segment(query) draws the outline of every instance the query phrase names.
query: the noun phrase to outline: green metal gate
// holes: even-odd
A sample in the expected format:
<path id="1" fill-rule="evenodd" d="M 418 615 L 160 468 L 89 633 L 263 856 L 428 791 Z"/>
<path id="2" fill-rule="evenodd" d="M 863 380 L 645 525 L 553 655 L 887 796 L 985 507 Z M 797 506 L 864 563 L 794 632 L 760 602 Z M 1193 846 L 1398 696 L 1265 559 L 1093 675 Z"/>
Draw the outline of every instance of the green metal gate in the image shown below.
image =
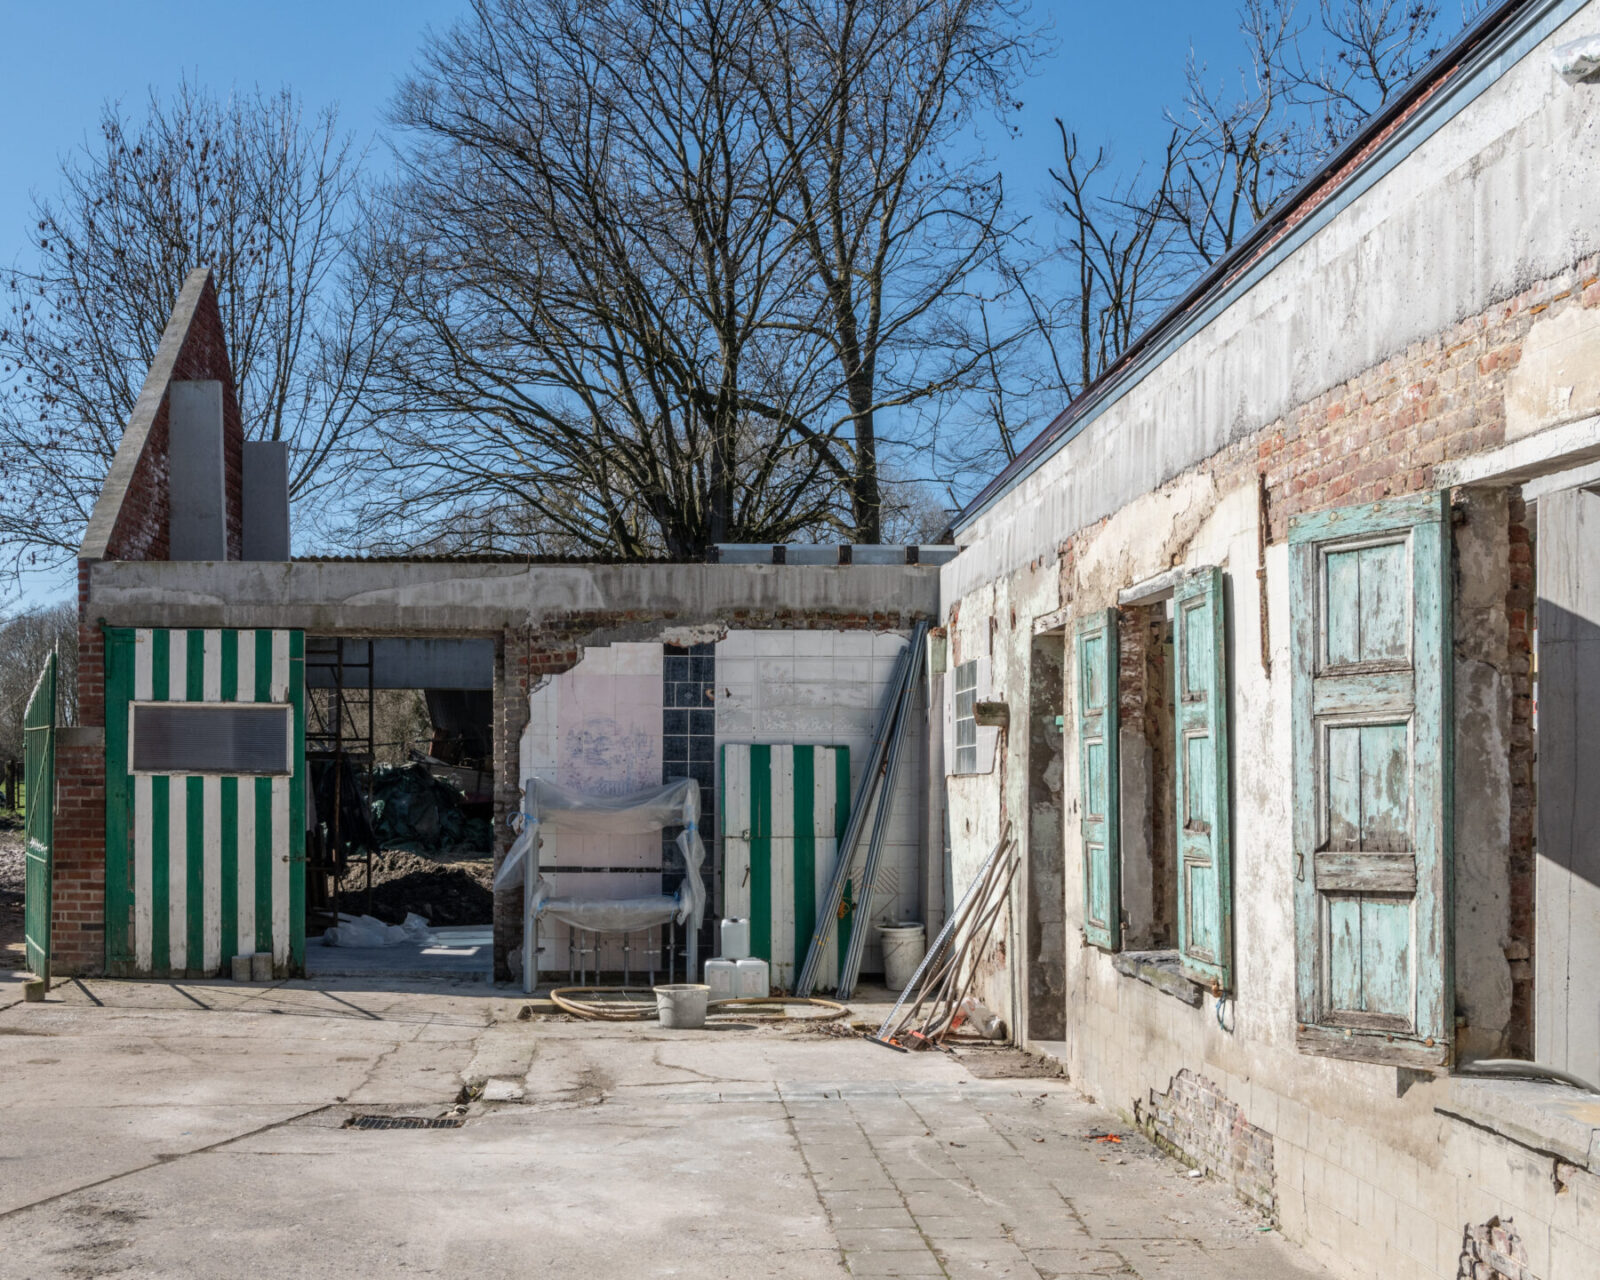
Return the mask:
<path id="1" fill-rule="evenodd" d="M 50 977 L 52 895 L 57 656 L 50 654 L 25 710 L 24 728 L 25 800 L 25 961 L 28 969 L 48 984 Z"/>

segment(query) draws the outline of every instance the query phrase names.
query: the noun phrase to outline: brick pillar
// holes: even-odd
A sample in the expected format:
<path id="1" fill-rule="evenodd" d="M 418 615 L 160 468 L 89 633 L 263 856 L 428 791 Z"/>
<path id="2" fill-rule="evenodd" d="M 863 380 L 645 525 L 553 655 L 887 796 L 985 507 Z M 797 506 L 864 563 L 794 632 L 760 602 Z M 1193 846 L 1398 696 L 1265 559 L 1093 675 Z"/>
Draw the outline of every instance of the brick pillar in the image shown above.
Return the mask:
<path id="1" fill-rule="evenodd" d="M 497 872 L 514 838 L 508 819 L 517 812 L 520 802 L 520 741 L 529 718 L 529 693 L 539 681 L 576 666 L 581 652 L 567 639 L 555 639 L 524 629 L 506 630 L 498 647 L 494 687 L 495 720 L 493 741 L 495 754 L 494 865 Z M 521 946 L 523 900 L 520 888 L 495 894 L 493 914 L 494 936 L 494 972 L 497 981 L 510 981 L 509 956 Z"/>
<path id="2" fill-rule="evenodd" d="M 105 860 L 104 845 L 105 763 L 102 728 L 79 728 L 58 730 L 55 783 L 57 810 L 54 832 L 54 884 L 52 936 L 52 970 L 57 975 L 84 975 L 105 972 Z"/>
<path id="3" fill-rule="evenodd" d="M 78 570 L 79 627 L 78 632 L 78 707 L 75 725 L 57 730 L 52 931 L 52 969 L 58 975 L 80 975 L 105 972 L 105 877 L 104 652 L 103 634 L 97 620 L 86 618 L 90 564 L 81 561 Z"/>

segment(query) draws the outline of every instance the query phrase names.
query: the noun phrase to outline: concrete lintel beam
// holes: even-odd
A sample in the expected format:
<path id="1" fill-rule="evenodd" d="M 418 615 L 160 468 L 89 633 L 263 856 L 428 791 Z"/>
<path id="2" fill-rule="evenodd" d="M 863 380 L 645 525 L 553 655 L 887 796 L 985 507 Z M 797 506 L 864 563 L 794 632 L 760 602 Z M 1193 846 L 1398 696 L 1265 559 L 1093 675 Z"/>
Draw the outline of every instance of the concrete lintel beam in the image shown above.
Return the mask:
<path id="1" fill-rule="evenodd" d="M 1122 590 L 1118 593 L 1118 604 L 1122 607 L 1150 604 L 1170 597 L 1187 571 L 1184 567 L 1175 567 Z"/>
<path id="2" fill-rule="evenodd" d="M 1531 434 L 1484 453 L 1440 465 L 1435 472 L 1435 482 L 1438 488 L 1496 486 L 1517 484 L 1542 476 L 1572 469 L 1600 458 L 1600 414 Z"/>
<path id="3" fill-rule="evenodd" d="M 594 644 L 659 638 L 663 631 L 707 622 L 746 627 L 798 626 L 835 617 L 850 624 L 865 616 L 888 617 L 895 626 L 938 615 L 938 569 L 920 565 L 823 568 L 765 565 L 537 565 L 422 561 L 102 562 L 91 565 L 88 616 L 116 625 L 184 627 L 289 627 L 327 636 L 492 635 L 508 629 L 591 624 Z"/>

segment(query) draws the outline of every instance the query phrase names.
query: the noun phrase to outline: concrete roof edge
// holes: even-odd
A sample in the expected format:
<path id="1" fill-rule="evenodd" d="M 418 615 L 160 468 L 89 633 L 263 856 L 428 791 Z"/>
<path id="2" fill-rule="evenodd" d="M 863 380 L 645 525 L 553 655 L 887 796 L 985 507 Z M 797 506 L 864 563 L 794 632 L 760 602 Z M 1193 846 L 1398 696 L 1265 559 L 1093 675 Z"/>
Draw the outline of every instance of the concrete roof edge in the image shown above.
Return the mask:
<path id="1" fill-rule="evenodd" d="M 196 267 L 187 274 L 153 360 L 88 521 L 78 557 L 84 560 L 104 560 L 125 498 L 146 445 L 150 428 L 163 400 L 207 282 L 212 278 L 211 267 Z"/>

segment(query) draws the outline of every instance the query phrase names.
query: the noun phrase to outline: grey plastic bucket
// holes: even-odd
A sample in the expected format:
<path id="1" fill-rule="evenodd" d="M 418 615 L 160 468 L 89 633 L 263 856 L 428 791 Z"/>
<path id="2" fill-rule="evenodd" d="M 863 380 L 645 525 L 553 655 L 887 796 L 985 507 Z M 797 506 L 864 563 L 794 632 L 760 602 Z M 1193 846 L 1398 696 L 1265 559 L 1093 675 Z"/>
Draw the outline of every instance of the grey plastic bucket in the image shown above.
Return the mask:
<path id="1" fill-rule="evenodd" d="M 699 1029 L 705 1025 L 710 988 L 707 984 L 684 983 L 657 986 L 652 989 L 656 997 L 659 1025 L 664 1028 L 679 1029 Z"/>

